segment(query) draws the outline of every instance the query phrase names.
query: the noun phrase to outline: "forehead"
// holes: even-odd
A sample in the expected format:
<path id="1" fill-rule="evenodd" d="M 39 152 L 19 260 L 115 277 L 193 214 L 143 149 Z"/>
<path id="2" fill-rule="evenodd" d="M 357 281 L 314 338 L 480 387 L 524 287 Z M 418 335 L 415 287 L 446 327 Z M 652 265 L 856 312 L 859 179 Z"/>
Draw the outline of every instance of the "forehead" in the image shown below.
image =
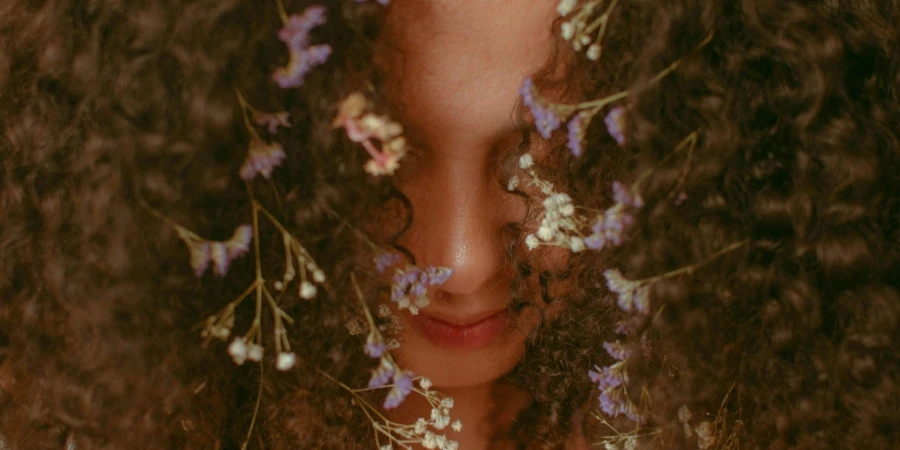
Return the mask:
<path id="1" fill-rule="evenodd" d="M 543 66 L 552 54 L 551 26 L 555 12 L 555 0 L 394 0 L 386 24 L 383 45 L 379 49 L 379 59 L 386 67 L 389 93 L 401 111 L 404 120 L 422 140 L 430 144 L 438 139 L 446 140 L 448 131 L 466 134 L 459 139 L 479 140 L 488 139 L 513 124 L 513 109 L 519 99 L 518 90 L 524 77 Z"/>

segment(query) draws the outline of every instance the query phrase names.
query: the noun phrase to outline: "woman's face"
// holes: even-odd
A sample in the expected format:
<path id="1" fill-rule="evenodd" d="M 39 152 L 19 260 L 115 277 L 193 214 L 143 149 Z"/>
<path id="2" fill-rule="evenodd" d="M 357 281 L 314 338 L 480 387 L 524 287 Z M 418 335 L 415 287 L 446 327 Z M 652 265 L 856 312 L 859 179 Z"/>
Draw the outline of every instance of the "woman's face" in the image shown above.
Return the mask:
<path id="1" fill-rule="evenodd" d="M 525 206 L 521 199 L 504 191 L 497 177 L 498 157 L 521 140 L 517 124 L 518 90 L 524 78 L 544 65 L 552 53 L 551 25 L 555 14 L 555 0 L 395 0 L 391 6 L 379 58 L 386 69 L 388 92 L 397 108 L 415 153 L 404 159 L 396 181 L 413 204 L 414 224 L 400 242 L 416 256 L 419 266 L 446 266 L 455 271 L 449 281 L 428 293 L 432 303 L 415 317 L 404 311 L 400 315 L 403 328 L 400 349 L 395 353 L 404 367 L 431 379 L 439 387 L 465 387 L 491 382 L 508 372 L 523 357 L 525 334 L 534 326 L 536 314 L 520 316 L 514 325 L 508 319 L 509 284 L 513 275 L 505 257 L 508 244 L 501 236 L 503 226 L 524 219 Z"/>

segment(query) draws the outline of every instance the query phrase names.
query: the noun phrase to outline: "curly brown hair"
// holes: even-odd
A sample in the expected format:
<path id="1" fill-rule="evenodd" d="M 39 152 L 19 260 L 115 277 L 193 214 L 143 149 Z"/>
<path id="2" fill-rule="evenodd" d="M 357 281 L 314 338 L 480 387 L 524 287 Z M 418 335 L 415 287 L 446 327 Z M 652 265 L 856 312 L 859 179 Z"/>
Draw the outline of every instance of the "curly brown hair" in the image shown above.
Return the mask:
<path id="1" fill-rule="evenodd" d="M 201 283 L 191 276 L 183 243 L 141 204 L 146 202 L 188 228 L 222 239 L 246 219 L 249 204 L 244 185 L 235 175 L 246 153 L 247 138 L 235 88 L 264 107 L 289 111 L 293 127 L 278 136 L 290 151 L 264 194 L 257 194 L 303 242 L 332 280 L 344 280 L 359 267 L 370 267 L 372 254 L 354 236 L 378 210 L 404 211 L 394 239 L 415 219 L 408 202 L 391 181 L 363 173 L 364 153 L 333 131 L 331 122 L 340 99 L 360 88 L 377 97 L 382 76 L 372 58 L 385 10 L 374 3 L 328 2 L 328 23 L 313 34 L 333 47 L 333 57 L 306 77 L 303 89 L 286 91 L 273 87 L 269 75 L 286 57 L 273 32 L 280 26 L 274 3 L 242 0 L 43 1 L 7 0 L 0 7 L 0 206 L 0 449 L 60 449 L 71 439 L 79 449 L 241 448 L 251 419 L 257 425 L 248 445 L 263 448 L 368 448 L 372 429 L 346 392 L 314 369 L 318 367 L 349 385 L 364 386 L 372 363 L 344 323 L 360 313 L 348 282 L 331 283 L 315 302 L 280 297 L 281 306 L 297 320 L 291 336 L 302 349 L 304 364 L 288 374 L 233 364 L 225 355 L 203 348 L 195 325 L 248 285 L 251 260 L 237 260 L 229 278 Z M 510 260 L 519 274 L 512 292 L 523 292 L 528 278 L 539 277 L 544 301 L 567 305 L 560 317 L 544 321 L 529 337 L 524 358 L 507 378 L 533 397 L 512 431 L 522 448 L 562 448 L 574 426 L 593 442 L 612 431 L 587 414 L 597 406 L 588 368 L 612 362 L 600 344 L 616 338 L 611 326 L 620 316 L 603 280 L 602 270 L 616 266 L 633 280 L 697 264 L 736 242 L 741 247 L 682 276 L 654 283 L 644 337 L 631 343 L 648 355 L 629 359 L 630 397 L 643 399 L 649 415 L 643 428 L 661 430 L 647 445 L 665 448 L 898 448 L 900 415 L 900 253 L 900 163 L 900 2 L 860 0 L 623 0 L 612 19 L 601 61 L 575 60 L 563 81 L 544 74 L 543 85 L 561 82 L 588 98 L 628 88 L 628 145 L 619 147 L 598 124 L 591 127 L 585 156 L 574 158 L 559 144 L 552 159 L 558 177 L 577 204 L 597 209 L 610 205 L 609 182 L 652 172 L 640 190 L 645 202 L 624 245 L 608 252 L 576 254 L 562 271 L 543 271 L 514 244 L 527 224 L 509 224 Z M 669 157 L 674 145 L 694 131 L 700 137 L 690 159 Z M 679 69 L 656 84 L 650 78 L 676 59 Z M 703 421 L 711 425 L 715 443 L 701 441 L 696 431 Z M 279 245 L 279 234 L 263 229 L 261 244 Z M 360 278 L 367 293 L 381 288 L 377 280 Z M 525 295 L 514 295 L 513 310 L 528 308 Z M 292 1 L 287 10 L 302 11 L 309 1 Z M 284 256 L 270 255 L 274 268 Z"/>

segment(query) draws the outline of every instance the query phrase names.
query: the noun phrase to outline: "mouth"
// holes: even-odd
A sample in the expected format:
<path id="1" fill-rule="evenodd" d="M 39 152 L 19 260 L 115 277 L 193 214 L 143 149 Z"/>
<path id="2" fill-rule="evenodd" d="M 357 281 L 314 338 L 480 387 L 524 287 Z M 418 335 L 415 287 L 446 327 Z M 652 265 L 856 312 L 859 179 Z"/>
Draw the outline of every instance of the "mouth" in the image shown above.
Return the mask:
<path id="1" fill-rule="evenodd" d="M 469 351 L 485 347 L 495 341 L 498 337 L 507 327 L 509 323 L 509 312 L 505 310 L 490 312 L 474 316 L 461 318 L 432 315 L 421 311 L 417 316 L 407 313 L 407 317 L 417 331 L 431 343 L 446 350 L 459 351 Z"/>

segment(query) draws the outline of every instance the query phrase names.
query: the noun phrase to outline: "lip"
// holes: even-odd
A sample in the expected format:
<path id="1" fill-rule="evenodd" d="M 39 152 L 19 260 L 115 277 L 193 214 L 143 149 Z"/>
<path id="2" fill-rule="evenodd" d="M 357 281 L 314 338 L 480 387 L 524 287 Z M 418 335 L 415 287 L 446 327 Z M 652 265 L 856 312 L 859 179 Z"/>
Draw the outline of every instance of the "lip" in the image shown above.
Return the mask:
<path id="1" fill-rule="evenodd" d="M 417 315 L 406 314 L 416 330 L 431 343 L 444 349 L 458 351 L 473 350 L 485 347 L 491 343 L 506 329 L 509 322 L 509 315 L 506 309 L 499 311 L 488 312 L 463 318 L 445 316 L 421 312 Z"/>

